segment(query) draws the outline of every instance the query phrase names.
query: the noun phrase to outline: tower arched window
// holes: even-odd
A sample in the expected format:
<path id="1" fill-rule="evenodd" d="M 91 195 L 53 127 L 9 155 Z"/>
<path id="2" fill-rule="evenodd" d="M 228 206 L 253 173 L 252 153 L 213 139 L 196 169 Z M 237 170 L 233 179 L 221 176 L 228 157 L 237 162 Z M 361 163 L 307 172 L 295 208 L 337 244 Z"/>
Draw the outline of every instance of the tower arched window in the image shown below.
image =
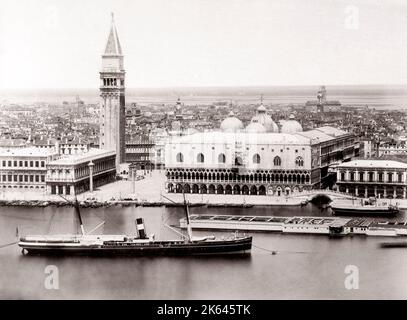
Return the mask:
<path id="1" fill-rule="evenodd" d="M 255 154 L 254 156 L 253 154 L 253 163 L 258 164 L 259 164 L 261 159 L 259 154 Z"/>
<path id="2" fill-rule="evenodd" d="M 226 162 L 226 158 L 225 154 L 221 153 L 222 154 L 219 154 L 218 158 L 218 162 L 220 163 L 224 163 Z"/>
<path id="3" fill-rule="evenodd" d="M 181 163 L 182 162 L 184 161 L 184 158 L 182 153 L 178 153 L 176 157 L 176 161 Z"/>
<path id="4" fill-rule="evenodd" d="M 295 164 L 296 166 L 303 167 L 304 165 L 304 161 L 302 157 L 301 156 L 297 156 L 299 157 L 296 157 Z"/>
<path id="5" fill-rule="evenodd" d="M 201 153 L 200 152 L 197 156 L 197 162 L 199 163 L 203 163 L 204 161 L 204 155 Z"/>
<path id="6" fill-rule="evenodd" d="M 281 158 L 279 156 L 275 156 L 273 160 L 274 166 L 281 166 Z"/>

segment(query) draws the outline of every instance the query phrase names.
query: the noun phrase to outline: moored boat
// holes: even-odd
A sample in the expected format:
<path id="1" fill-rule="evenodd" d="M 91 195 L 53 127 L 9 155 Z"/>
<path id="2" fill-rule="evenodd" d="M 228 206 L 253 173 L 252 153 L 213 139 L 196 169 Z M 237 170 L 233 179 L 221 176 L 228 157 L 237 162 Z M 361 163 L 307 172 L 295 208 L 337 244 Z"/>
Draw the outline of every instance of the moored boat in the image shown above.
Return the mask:
<path id="1" fill-rule="evenodd" d="M 395 205 L 384 203 L 378 203 L 375 198 L 370 198 L 368 199 L 361 199 L 360 203 L 355 203 L 355 201 L 349 202 L 340 201 L 336 202 L 335 201 L 330 204 L 331 209 L 335 215 L 379 215 L 377 216 L 386 215 L 395 215 L 399 213 L 399 209 L 397 205 Z"/>

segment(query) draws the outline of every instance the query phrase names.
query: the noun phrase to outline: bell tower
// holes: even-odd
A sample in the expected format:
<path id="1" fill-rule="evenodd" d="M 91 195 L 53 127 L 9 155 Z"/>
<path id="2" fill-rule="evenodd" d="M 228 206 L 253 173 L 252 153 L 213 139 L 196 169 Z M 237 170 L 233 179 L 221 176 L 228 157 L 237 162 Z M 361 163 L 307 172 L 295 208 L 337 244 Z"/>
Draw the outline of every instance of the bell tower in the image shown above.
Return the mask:
<path id="1" fill-rule="evenodd" d="M 125 74 L 123 62 L 123 56 L 114 20 L 113 12 L 112 15 L 111 27 L 104 54 L 102 56 L 102 67 L 100 73 L 100 93 L 101 101 L 100 124 L 100 148 L 103 149 L 116 151 L 116 168 L 119 169 L 119 165 L 125 161 Z"/>

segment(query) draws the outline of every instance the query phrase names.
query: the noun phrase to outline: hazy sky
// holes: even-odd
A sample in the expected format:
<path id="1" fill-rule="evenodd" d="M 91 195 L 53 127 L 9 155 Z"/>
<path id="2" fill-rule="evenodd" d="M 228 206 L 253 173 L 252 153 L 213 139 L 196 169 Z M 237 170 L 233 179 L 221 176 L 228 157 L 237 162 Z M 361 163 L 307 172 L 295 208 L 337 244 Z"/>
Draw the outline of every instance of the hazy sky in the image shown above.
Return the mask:
<path id="1" fill-rule="evenodd" d="M 99 84 L 98 73 L 110 26 L 110 12 L 114 11 L 117 29 L 125 57 L 127 87 L 285 85 L 356 84 L 407 84 L 407 0 L 368 0 L 352 1 L 330 0 L 123 0 L 106 1 L 96 0 L 0 0 L 0 88 L 97 88 Z"/>

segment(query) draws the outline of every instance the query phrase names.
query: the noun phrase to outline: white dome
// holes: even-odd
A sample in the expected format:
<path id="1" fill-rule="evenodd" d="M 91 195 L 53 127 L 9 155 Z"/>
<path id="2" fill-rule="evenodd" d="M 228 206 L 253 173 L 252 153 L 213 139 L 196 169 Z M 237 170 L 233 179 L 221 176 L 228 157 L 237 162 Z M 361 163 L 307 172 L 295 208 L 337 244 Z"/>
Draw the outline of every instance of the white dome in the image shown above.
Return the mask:
<path id="1" fill-rule="evenodd" d="M 281 131 L 283 133 L 291 133 L 302 132 L 303 130 L 302 126 L 301 125 L 297 120 L 296 122 L 294 115 L 290 115 L 289 120 L 285 121 L 282 126 Z"/>
<path id="2" fill-rule="evenodd" d="M 262 104 L 257 110 L 257 115 L 252 118 L 251 122 L 257 122 L 264 126 L 266 130 L 266 132 L 271 132 L 278 133 L 278 127 L 276 123 L 273 120 L 270 115 L 267 114 L 265 107 Z"/>
<path id="3" fill-rule="evenodd" d="M 242 122 L 235 116 L 233 112 L 230 112 L 230 113 L 227 118 L 223 120 L 220 126 L 220 129 L 225 132 L 234 132 L 242 130 L 244 127 Z"/>
<path id="4" fill-rule="evenodd" d="M 258 122 L 251 122 L 246 128 L 246 132 L 251 133 L 263 133 L 267 132 L 266 128 L 261 124 Z"/>

